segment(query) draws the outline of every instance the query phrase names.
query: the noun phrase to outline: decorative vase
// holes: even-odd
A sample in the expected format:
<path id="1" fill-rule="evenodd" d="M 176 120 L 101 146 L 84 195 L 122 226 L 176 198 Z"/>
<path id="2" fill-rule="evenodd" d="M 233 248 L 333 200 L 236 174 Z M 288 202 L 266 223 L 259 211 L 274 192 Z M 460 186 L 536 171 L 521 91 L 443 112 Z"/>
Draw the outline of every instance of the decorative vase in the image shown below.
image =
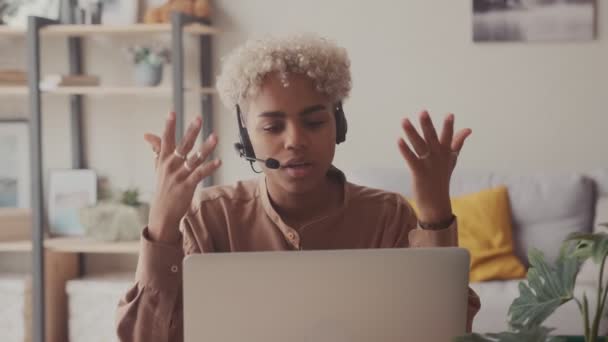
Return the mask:
<path id="1" fill-rule="evenodd" d="M 144 203 L 136 207 L 126 205 L 119 203 L 105 202 L 92 207 L 83 208 L 80 212 L 81 223 L 85 229 L 85 235 L 97 240 L 108 241 L 129 241 L 138 240 L 142 230 L 147 224 L 149 209 L 149 205 Z"/>
<path id="2" fill-rule="evenodd" d="M 144 62 L 140 62 L 135 65 L 135 75 L 136 85 L 144 87 L 157 86 L 161 82 L 163 73 L 163 64 L 152 64 Z"/>

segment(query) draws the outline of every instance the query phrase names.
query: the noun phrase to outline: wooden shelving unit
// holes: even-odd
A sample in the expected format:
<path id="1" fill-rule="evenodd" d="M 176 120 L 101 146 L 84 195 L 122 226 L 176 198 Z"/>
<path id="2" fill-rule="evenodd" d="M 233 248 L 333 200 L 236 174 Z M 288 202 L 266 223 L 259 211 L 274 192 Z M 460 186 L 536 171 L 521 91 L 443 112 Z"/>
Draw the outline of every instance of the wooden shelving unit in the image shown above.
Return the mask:
<path id="1" fill-rule="evenodd" d="M 206 124 L 201 137 L 206 138 L 212 131 L 213 103 L 212 72 L 212 36 L 219 32 L 203 20 L 178 13 L 172 13 L 171 23 L 150 25 L 138 24 L 123 26 L 89 25 L 65 25 L 45 18 L 29 17 L 28 29 L 11 28 L 0 26 L 0 38 L 25 39 L 27 48 L 27 70 L 29 83 L 25 86 L 0 86 L 0 96 L 18 96 L 29 99 L 31 132 L 30 147 L 34 162 L 31 175 L 32 193 L 32 240 L 24 240 L 27 236 L 14 237 L 14 241 L 0 241 L 0 252 L 19 252 L 30 253 L 32 258 L 32 311 L 30 316 L 33 322 L 33 342 L 58 342 L 67 340 L 67 316 L 65 288 L 66 282 L 83 274 L 81 255 L 89 253 L 136 255 L 139 251 L 140 241 L 120 242 L 105 242 L 84 238 L 70 238 L 48 237 L 45 231 L 42 168 L 42 121 L 44 108 L 43 103 L 48 96 L 65 96 L 70 102 L 70 124 L 72 165 L 74 169 L 86 168 L 84 160 L 82 118 L 84 111 L 83 96 L 161 96 L 172 100 L 177 119 L 176 138 L 182 138 L 184 127 L 184 98 L 187 93 L 200 96 L 201 112 Z M 173 84 L 169 86 L 145 87 L 104 85 L 85 87 L 62 87 L 46 90 L 37 86 L 44 77 L 40 69 L 43 52 L 40 43 L 47 37 L 58 37 L 67 40 L 69 68 L 65 73 L 75 75 L 86 74 L 82 49 L 82 40 L 96 36 L 120 37 L 149 35 L 166 33 L 171 39 Z M 187 37 L 198 45 L 200 52 L 198 82 L 195 87 L 187 86 L 184 81 L 184 46 L 183 37 Z M 206 179 L 204 185 L 212 185 L 212 179 Z"/>

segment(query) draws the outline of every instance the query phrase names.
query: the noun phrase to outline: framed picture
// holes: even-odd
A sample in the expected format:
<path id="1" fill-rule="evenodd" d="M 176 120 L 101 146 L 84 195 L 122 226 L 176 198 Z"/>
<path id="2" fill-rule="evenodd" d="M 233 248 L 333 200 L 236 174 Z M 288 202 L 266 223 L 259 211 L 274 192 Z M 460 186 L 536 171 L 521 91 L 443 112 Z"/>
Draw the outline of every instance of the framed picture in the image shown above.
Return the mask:
<path id="1" fill-rule="evenodd" d="M 50 172 L 49 191 L 49 231 L 51 235 L 66 236 L 81 236 L 85 235 L 84 227 L 80 223 L 80 210 L 85 207 L 95 205 L 97 200 L 97 178 L 94 170 L 80 169 L 66 169 L 64 170 L 54 170 Z"/>
<path id="2" fill-rule="evenodd" d="M 595 39 L 597 28 L 597 0 L 473 0 L 473 41 L 478 42 L 515 41 L 528 42 L 554 42 L 587 41 Z"/>
<path id="3" fill-rule="evenodd" d="M 31 194 L 30 171 L 29 124 L 25 121 L 17 120 L 0 120 L 0 208 L 31 208 L 30 198 Z"/>
<path id="4" fill-rule="evenodd" d="M 2 9 L 0 21 L 9 26 L 23 28 L 27 27 L 28 19 L 29 16 L 38 16 L 56 20 L 60 18 L 61 4 L 61 0 L 0 0 L 0 5 Z"/>
<path id="5" fill-rule="evenodd" d="M 102 10 L 101 23 L 107 25 L 128 25 L 137 23 L 139 15 L 139 5 L 140 1 L 132 0 L 127 1 L 123 0 L 100 0 L 103 6 Z"/>

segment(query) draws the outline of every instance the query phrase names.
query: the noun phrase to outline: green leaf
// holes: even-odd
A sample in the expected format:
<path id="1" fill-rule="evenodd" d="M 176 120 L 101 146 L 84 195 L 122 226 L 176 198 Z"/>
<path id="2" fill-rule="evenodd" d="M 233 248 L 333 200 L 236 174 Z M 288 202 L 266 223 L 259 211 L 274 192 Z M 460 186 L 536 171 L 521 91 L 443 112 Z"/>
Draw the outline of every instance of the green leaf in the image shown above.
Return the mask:
<path id="1" fill-rule="evenodd" d="M 572 254 L 572 255 L 582 260 L 590 258 L 597 264 L 601 262 L 604 257 L 608 254 L 608 234 L 601 232 L 596 233 L 574 233 L 569 235 L 566 241 L 571 241 L 577 244 Z"/>
<path id="2" fill-rule="evenodd" d="M 479 334 L 471 334 L 464 336 L 455 338 L 453 342 L 553 342 L 564 341 L 566 340 L 556 337 L 550 337 L 549 333 L 555 329 L 540 326 L 528 329 L 523 328 L 520 330 L 511 332 L 491 333 L 483 335 Z"/>
<path id="3" fill-rule="evenodd" d="M 582 311 L 584 326 L 584 330 L 585 336 L 589 336 L 590 329 L 589 320 L 589 311 L 588 300 L 586 294 L 587 293 L 583 293 L 583 302 Z"/>
<path id="4" fill-rule="evenodd" d="M 496 341 L 489 338 L 487 338 L 480 334 L 474 333 L 464 336 L 457 337 L 453 339 L 453 342 L 491 342 Z"/>
<path id="5" fill-rule="evenodd" d="M 514 300 L 509 309 L 510 325 L 515 328 L 523 329 L 523 331 L 535 331 L 531 329 L 539 326 L 560 306 L 573 298 L 575 279 L 580 265 L 579 261 L 568 253 L 561 254 L 554 267 L 550 266 L 544 259 L 542 252 L 533 248 L 529 253 L 530 266 L 527 276 L 527 281 L 519 282 L 519 296 Z"/>

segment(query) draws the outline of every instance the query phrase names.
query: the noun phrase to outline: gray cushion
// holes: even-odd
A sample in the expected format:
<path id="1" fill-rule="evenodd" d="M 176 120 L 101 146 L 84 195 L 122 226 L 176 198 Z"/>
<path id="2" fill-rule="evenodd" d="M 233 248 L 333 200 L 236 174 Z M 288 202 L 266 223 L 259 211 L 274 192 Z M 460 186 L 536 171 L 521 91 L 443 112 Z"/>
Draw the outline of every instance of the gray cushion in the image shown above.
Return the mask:
<path id="1" fill-rule="evenodd" d="M 598 168 L 586 173 L 589 177 L 593 179 L 597 186 L 598 196 L 608 196 L 608 168 Z"/>
<path id="2" fill-rule="evenodd" d="M 594 182 L 589 178 L 579 173 L 539 173 L 524 175 L 511 175 L 486 172 L 456 171 L 452 178 L 451 187 L 451 196 L 457 196 L 501 185 L 507 186 L 511 204 L 515 245 L 515 253 L 527 266 L 527 251 L 532 247 L 540 249 L 551 262 L 557 258 L 562 241 L 570 232 L 591 232 L 594 208 Z M 346 172 L 347 177 L 351 182 L 412 196 L 409 171 L 405 168 L 367 168 Z"/>

